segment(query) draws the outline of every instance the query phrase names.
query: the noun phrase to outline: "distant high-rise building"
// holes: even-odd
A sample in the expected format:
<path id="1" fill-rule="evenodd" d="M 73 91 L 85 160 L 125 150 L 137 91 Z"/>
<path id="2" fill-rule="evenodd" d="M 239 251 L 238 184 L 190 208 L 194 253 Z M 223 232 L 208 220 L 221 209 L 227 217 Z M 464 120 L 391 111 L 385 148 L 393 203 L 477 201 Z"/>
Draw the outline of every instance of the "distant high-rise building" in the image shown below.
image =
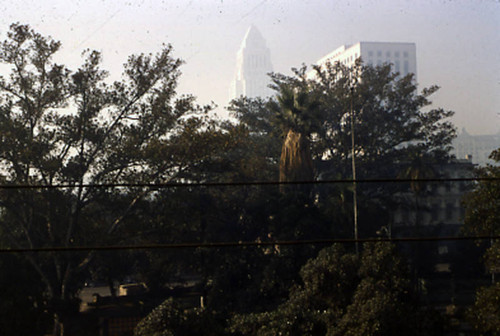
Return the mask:
<path id="1" fill-rule="evenodd" d="M 252 25 L 247 31 L 237 55 L 236 75 L 231 87 L 231 98 L 237 98 L 241 96 L 254 97 L 264 97 L 272 95 L 272 90 L 268 88 L 268 84 L 270 83 L 268 73 L 273 71 L 270 56 L 270 52 L 263 37 L 256 27 Z"/>
<path id="2" fill-rule="evenodd" d="M 453 150 L 450 152 L 460 159 L 469 158 L 473 161 L 472 162 L 479 165 L 494 164 L 493 160 L 489 159 L 489 156 L 493 150 L 500 148 L 500 133 L 487 135 L 471 135 L 463 128 L 461 133 L 457 135 L 453 142 Z"/>
<path id="3" fill-rule="evenodd" d="M 405 76 L 410 73 L 414 74 L 415 80 L 417 79 L 416 58 L 416 47 L 415 43 L 383 42 L 359 42 L 353 45 L 344 45 L 336 49 L 319 60 L 316 64 L 320 66 L 329 62 L 333 64 L 337 62 L 349 66 L 353 65 L 360 56 L 364 64 L 376 66 L 386 64 L 384 63 L 392 64 L 394 72 L 398 72 L 401 76 Z M 311 72 L 308 77 L 313 77 L 315 72 Z"/>

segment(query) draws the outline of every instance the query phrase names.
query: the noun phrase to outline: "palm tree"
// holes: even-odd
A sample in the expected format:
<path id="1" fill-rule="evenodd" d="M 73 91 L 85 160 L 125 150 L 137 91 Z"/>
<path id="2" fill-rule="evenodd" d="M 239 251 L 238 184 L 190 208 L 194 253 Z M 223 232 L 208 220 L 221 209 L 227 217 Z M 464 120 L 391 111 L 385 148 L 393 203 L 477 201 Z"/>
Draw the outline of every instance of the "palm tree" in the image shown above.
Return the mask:
<path id="1" fill-rule="evenodd" d="M 280 171 L 279 178 L 280 182 L 307 181 L 314 179 L 314 174 L 311 151 L 310 150 L 310 135 L 315 129 L 318 124 L 318 120 L 319 104 L 312 93 L 305 87 L 293 87 L 289 84 L 281 83 L 278 88 L 277 102 L 273 101 L 270 105 L 271 110 L 275 113 L 274 123 L 282 130 L 284 138 L 280 160 Z"/>
<path id="2" fill-rule="evenodd" d="M 417 149 L 412 149 L 409 153 L 409 164 L 404 170 L 399 173 L 398 178 L 411 179 L 410 188 L 415 196 L 415 227 L 417 230 L 417 234 L 419 234 L 420 223 L 419 218 L 419 199 L 425 190 L 425 184 L 419 180 L 434 178 L 436 173 L 432 166 L 432 159 L 425 156 L 425 154 Z"/>
<path id="3" fill-rule="evenodd" d="M 415 196 L 415 233 L 417 237 L 420 237 L 422 233 L 419 214 L 420 210 L 419 197 L 425 192 L 426 188 L 424 187 L 427 185 L 419 180 L 434 178 L 436 173 L 432 166 L 432 158 L 426 156 L 424 152 L 417 148 L 409 148 L 408 159 L 409 157 L 409 163 L 407 167 L 401 171 L 398 177 L 411 180 L 410 187 Z M 420 264 L 421 260 L 421 248 L 419 244 L 414 245 L 414 260 L 413 275 L 417 293 L 420 294 L 422 290 L 419 275 L 421 269 Z"/>

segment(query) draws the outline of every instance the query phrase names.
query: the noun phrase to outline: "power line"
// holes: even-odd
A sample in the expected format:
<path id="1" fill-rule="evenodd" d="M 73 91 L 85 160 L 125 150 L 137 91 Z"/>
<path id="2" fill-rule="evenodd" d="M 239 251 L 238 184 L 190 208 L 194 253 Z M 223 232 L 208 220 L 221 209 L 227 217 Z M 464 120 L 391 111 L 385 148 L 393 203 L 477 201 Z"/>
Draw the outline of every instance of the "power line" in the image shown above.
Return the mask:
<path id="1" fill-rule="evenodd" d="M 52 252 L 79 252 L 102 251 L 135 250 L 152 250 L 181 249 L 212 248 L 251 247 L 276 246 L 318 245 L 325 245 L 338 243 L 343 244 L 378 242 L 388 242 L 392 243 L 399 242 L 422 242 L 445 241 L 466 241 L 489 240 L 495 240 L 500 239 L 500 236 L 468 236 L 458 237 L 449 236 L 445 237 L 407 237 L 385 238 L 380 237 L 374 238 L 344 239 L 322 239 L 260 242 L 256 241 L 242 241 L 220 242 L 194 243 L 147 244 L 127 245 L 95 246 L 69 246 L 29 248 L 16 248 L 10 249 L 6 248 L 0 249 L 0 254 L 7 253 L 29 253 Z"/>
<path id="2" fill-rule="evenodd" d="M 56 184 L 52 185 L 16 184 L 0 184 L 0 189 L 58 189 L 82 187 L 83 188 L 136 188 L 140 187 L 145 188 L 161 189 L 170 188 L 203 187 L 222 187 L 245 186 L 287 185 L 309 185 L 332 184 L 372 183 L 405 183 L 414 182 L 429 183 L 452 182 L 496 182 L 500 181 L 500 177 L 471 177 L 469 178 L 437 178 L 415 179 L 406 178 L 402 179 L 389 178 L 361 179 L 344 179 L 322 180 L 290 181 L 266 181 L 244 182 L 211 182 L 189 183 L 174 182 L 160 183 L 123 183 L 83 184 Z"/>

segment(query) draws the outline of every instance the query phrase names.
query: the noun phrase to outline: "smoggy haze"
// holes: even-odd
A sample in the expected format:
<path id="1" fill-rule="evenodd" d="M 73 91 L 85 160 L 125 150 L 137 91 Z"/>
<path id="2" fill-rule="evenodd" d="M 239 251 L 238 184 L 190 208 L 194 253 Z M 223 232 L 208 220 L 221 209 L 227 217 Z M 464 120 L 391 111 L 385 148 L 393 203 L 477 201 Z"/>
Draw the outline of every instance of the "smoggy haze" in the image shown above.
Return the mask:
<path id="1" fill-rule="evenodd" d="M 320 0 L 306 1 L 223 1 L 219 0 L 175 1 L 144 0 L 140 1 L 41 1 L 27 0 L 16 3 L 0 0 L 0 32 L 3 40 L 11 22 L 27 23 L 43 34 L 49 34 L 64 43 L 58 61 L 73 67 L 80 63 L 80 52 L 86 48 L 101 50 L 104 56 L 104 65 L 116 79 L 128 55 L 132 53 L 158 51 L 163 43 L 172 43 L 176 56 L 186 60 L 178 92 L 196 94 L 200 103 L 216 102 L 221 108 L 217 111 L 223 115 L 236 65 L 236 54 L 247 29 L 252 23 L 259 28 L 270 49 L 274 71 L 289 73 L 289 68 L 312 63 L 339 46 L 360 41 L 415 42 L 417 47 L 417 68 L 420 87 L 436 84 L 443 88 L 434 97 L 435 105 L 456 111 L 454 121 L 458 128 L 466 127 L 469 133 L 494 133 L 500 131 L 500 15 L 500 1 L 488 1 L 329 1 Z"/>

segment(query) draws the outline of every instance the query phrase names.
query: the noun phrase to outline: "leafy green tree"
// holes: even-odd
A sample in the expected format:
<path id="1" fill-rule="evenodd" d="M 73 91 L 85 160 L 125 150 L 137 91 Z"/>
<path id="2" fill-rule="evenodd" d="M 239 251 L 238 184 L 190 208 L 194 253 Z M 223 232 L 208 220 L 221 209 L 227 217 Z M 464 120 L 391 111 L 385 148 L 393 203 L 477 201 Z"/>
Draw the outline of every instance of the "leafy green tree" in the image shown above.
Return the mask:
<path id="1" fill-rule="evenodd" d="M 43 185 L 49 188 L 31 189 L 1 189 L 0 197 L 2 234 L 10 247 L 21 248 L 87 246 L 117 244 L 136 241 L 139 233 L 144 231 L 140 217 L 135 211 L 139 203 L 154 196 L 150 188 L 129 188 L 115 189 L 86 187 L 95 184 L 140 182 L 167 182 L 189 178 L 190 170 L 209 156 L 209 149 L 196 151 L 204 146 L 194 143 L 204 138 L 203 134 L 213 132 L 205 117 L 209 107 L 201 108 L 196 105 L 192 96 L 177 96 L 176 87 L 181 61 L 172 57 L 172 46 L 166 46 L 157 54 L 131 56 L 124 66 L 123 80 L 110 84 L 106 80 L 107 72 L 100 68 L 101 56 L 97 51 L 85 51 L 83 64 L 75 71 L 53 61 L 53 57 L 61 47 L 60 43 L 50 37 L 45 37 L 25 25 L 12 24 L 6 40 L 0 44 L 0 62 L 11 69 L 10 77 L 0 77 L 0 164 L 3 174 L 2 183 L 12 185 Z M 76 291 L 82 284 L 82 278 L 95 257 L 95 253 L 26 253 L 22 255 L 39 276 L 47 299 L 46 310 L 54 316 L 53 335 L 62 335 L 71 328 L 65 323 L 77 306 Z M 63 183 L 66 188 L 50 188 Z"/>
<path id="2" fill-rule="evenodd" d="M 239 121 L 238 125 L 224 124 L 224 132 L 217 135 L 217 147 L 224 149 L 199 163 L 190 179 L 201 181 L 275 181 L 282 141 L 289 132 L 302 134 L 310 151 L 310 155 L 303 150 L 297 151 L 311 158 L 316 172 L 321 178 L 350 176 L 350 129 L 345 123 L 351 97 L 348 84 L 348 68 L 329 69 L 339 80 L 308 81 L 304 69 L 297 70 L 295 78 L 276 74 L 273 78 L 278 96 L 270 101 L 244 98 L 232 102 L 229 109 Z M 280 195 L 263 188 L 246 187 L 237 189 L 171 190 L 159 193 L 170 202 L 159 202 L 163 234 L 157 238 L 172 241 L 188 237 L 193 241 L 235 240 L 254 241 L 318 238 L 346 233 L 348 189 L 321 190 L 314 202 L 300 193 Z M 317 248 L 280 248 L 234 250 L 224 249 L 178 254 L 162 261 L 163 272 L 157 272 L 159 277 L 187 271 L 203 276 L 208 299 L 207 307 L 216 311 L 222 317 L 237 311 L 232 330 L 247 334 L 276 334 L 285 321 L 292 321 L 292 316 L 302 316 L 286 330 L 300 334 L 321 334 L 333 327 L 310 311 L 302 311 L 309 294 L 302 286 L 292 290 L 288 301 L 285 294 L 298 279 L 298 270 L 317 252 Z M 355 109 L 361 105 L 357 99 L 366 95 L 366 105 L 377 104 L 374 110 L 363 109 L 355 124 L 373 123 L 376 117 L 386 123 L 372 134 L 378 139 L 359 141 L 356 150 L 363 169 L 376 177 L 395 177 L 397 172 L 392 163 L 399 160 L 406 162 L 411 151 L 431 157 L 444 157 L 454 129 L 445 120 L 452 113 L 438 110 L 428 115 L 421 110 L 430 104 L 427 98 L 435 88 L 417 96 L 412 78 L 398 79 L 385 68 L 367 69 L 368 74 L 354 90 Z M 357 305 L 336 307 L 335 333 L 341 334 L 351 329 L 369 333 L 378 328 L 390 333 L 400 328 L 386 318 L 390 313 L 402 320 L 415 316 L 413 322 L 429 320 L 412 305 L 405 302 L 412 297 L 400 289 L 409 290 L 402 270 L 400 284 L 378 296 L 373 307 L 366 303 L 378 286 L 385 286 L 384 270 L 377 273 L 378 279 L 361 272 L 360 260 L 353 254 L 339 253 L 355 260 L 351 293 L 345 286 L 340 289 L 349 303 L 358 294 Z M 372 201 L 374 195 L 380 198 L 377 189 L 365 190 L 366 222 L 379 228 L 379 223 L 373 224 L 373 209 L 384 203 Z M 366 319 L 358 326 L 354 317 L 357 310 L 366 310 Z M 374 164 L 378 152 L 386 164 Z M 190 220 L 175 215 L 190 212 Z M 377 216 L 383 225 L 387 224 L 385 216 Z M 312 171 L 298 167 L 290 172 Z M 340 261 L 330 263 L 332 268 L 339 267 Z M 151 261 L 158 261 L 157 254 L 151 254 Z M 397 130 L 403 120 L 406 130 Z M 319 301 L 326 291 L 317 291 Z M 396 261 L 384 261 L 393 268 Z M 389 128 L 391 134 L 383 133 L 384 126 Z M 384 326 L 376 324 L 384 316 Z M 432 327 L 422 327 L 428 333 Z M 387 312 L 380 307 L 387 306 Z"/>
<path id="3" fill-rule="evenodd" d="M 288 300 L 273 311 L 234 316 L 230 329 L 232 333 L 245 335 L 251 334 L 260 335 L 398 335 L 402 333 L 410 335 L 429 335 L 434 330 L 438 335 L 437 324 L 416 328 L 418 324 L 424 324 L 428 319 L 411 304 L 411 291 L 406 274 L 406 268 L 399 257 L 395 255 L 393 246 L 386 243 L 366 243 L 360 257 L 353 253 L 346 252 L 341 246 L 337 245 L 322 250 L 316 258 L 310 260 L 301 270 L 302 284 L 292 288 Z"/>
<path id="4" fill-rule="evenodd" d="M 314 68 L 313 76 L 308 73 L 306 66 L 294 70 L 292 77 L 275 73 L 271 77 L 277 96 L 271 99 L 266 111 L 262 103 L 249 100 L 244 104 L 233 101 L 230 109 L 242 124 L 252 122 L 253 132 L 271 133 L 272 126 L 283 131 L 283 138 L 290 129 L 305 135 L 313 164 L 312 170 L 318 179 L 344 179 L 351 176 L 351 102 L 354 115 L 354 149 L 358 178 L 397 178 L 403 167 L 415 157 L 420 157 L 426 161 L 439 162 L 448 158 L 448 152 L 456 132 L 449 119 L 454 112 L 432 107 L 430 98 L 438 89 L 437 85 L 424 89 L 419 93 L 412 75 L 401 77 L 391 71 L 390 65 L 372 67 L 363 65 L 359 60 L 353 68 L 338 63 Z M 361 235 L 372 234 L 389 220 L 383 213 L 389 213 L 396 186 L 372 184 L 358 186 L 360 229 Z M 352 209 L 350 202 L 350 188 L 318 188 L 318 195 L 324 203 L 341 203 L 344 209 Z M 381 209 L 380 216 L 364 216 L 368 209 Z M 353 77 L 358 80 L 353 87 Z M 383 220 L 374 222 L 373 217 Z M 257 117 L 251 117 L 255 112 Z"/>
<path id="5" fill-rule="evenodd" d="M 182 309 L 182 306 L 170 298 L 157 307 L 135 327 L 134 336 L 179 336 L 198 335 L 211 336 L 220 335 L 224 331 L 216 324 L 216 320 L 211 312 L 201 308 Z"/>
<path id="6" fill-rule="evenodd" d="M 273 87 L 278 95 L 267 102 L 248 99 L 233 101 L 230 110 L 244 126 L 248 127 L 254 135 L 266 136 L 267 140 L 276 139 L 279 130 L 283 139 L 290 130 L 303 134 L 308 143 L 304 146 L 309 147 L 313 170 L 317 179 L 343 179 L 351 176 L 351 127 L 349 122 L 351 101 L 355 115 L 355 154 L 360 178 L 371 178 L 397 177 L 402 167 L 408 164 L 413 156 L 426 159 L 421 165 L 446 159 L 454 133 L 453 125 L 447 120 L 454 112 L 430 108 L 430 97 L 438 88 L 432 87 L 419 94 L 412 76 L 401 78 L 391 72 L 390 66 L 366 67 L 359 63 L 353 69 L 337 64 L 315 69 L 317 77 L 313 79 L 306 75 L 307 68 L 295 69 L 293 77 L 277 74 L 272 75 Z M 321 227 L 330 229 L 323 231 L 324 236 L 350 237 L 352 233 L 350 195 L 352 188 L 341 186 L 323 186 L 315 188 L 316 198 L 314 204 L 289 202 L 280 206 L 293 217 L 305 209 L 304 204 L 309 208 L 314 208 L 323 216 L 328 215 L 330 222 L 318 218 L 314 221 L 305 221 L 307 228 L 296 222 L 286 226 L 280 221 L 282 229 L 272 230 L 276 237 L 298 238 L 296 233 Z M 398 188 L 371 184 L 358 186 L 360 210 L 360 232 L 364 235 L 374 234 L 380 227 L 388 224 L 393 194 Z M 282 310 L 277 309 L 263 315 L 256 313 L 259 318 L 267 319 L 269 314 L 283 314 Z M 353 77 L 358 77 L 358 82 L 351 91 Z M 304 253 L 306 257 L 302 264 L 314 253 Z M 279 259 L 282 265 L 286 263 L 286 259 Z M 287 236 L 286 231 L 295 233 Z M 298 160 L 305 163 L 310 160 Z"/>
<path id="7" fill-rule="evenodd" d="M 464 201 L 466 207 L 465 224 L 464 226 L 467 233 L 476 235 L 493 237 L 500 235 L 500 182 L 497 180 L 480 182 L 474 191 L 467 196 Z M 469 310 L 469 317 L 474 327 L 484 335 L 499 335 L 500 325 L 500 290 L 499 281 L 489 286 L 479 288 L 476 292 L 476 300 L 475 305 Z M 500 242 L 495 239 L 491 239 L 485 253 L 484 258 L 486 269 L 491 274 L 493 279 L 500 270 Z M 488 165 L 487 167 L 479 169 L 478 173 L 480 177 L 500 179 L 500 166 L 498 165 Z M 494 160 L 496 163 L 500 163 L 500 148 L 491 153 L 490 158 Z"/>
<path id="8" fill-rule="evenodd" d="M 487 286 L 479 288 L 476 292 L 476 300 L 474 305 L 469 309 L 468 314 L 469 319 L 472 323 L 475 329 L 479 331 L 481 335 L 499 335 L 500 331 L 500 317 L 499 319 L 500 311 L 500 282 Z"/>
<path id="9" fill-rule="evenodd" d="M 310 85 L 313 89 L 323 93 L 321 105 L 324 109 L 323 131 L 318 135 L 321 140 L 317 142 L 317 158 L 324 157 L 325 153 L 338 164 L 346 166 L 350 158 L 351 140 L 351 127 L 347 121 L 350 116 L 351 88 L 355 123 L 355 155 L 363 177 L 377 177 L 394 176 L 394 173 L 387 170 L 393 163 L 408 157 L 408 153 L 417 150 L 422 154 L 432 155 L 437 158 L 446 157 L 451 145 L 451 141 L 455 135 L 454 126 L 447 120 L 454 113 L 440 108 L 428 109 L 431 104 L 429 97 L 438 90 L 437 86 L 423 89 L 419 95 L 412 75 L 400 77 L 392 72 L 390 65 L 371 67 L 358 62 L 352 69 L 339 63 L 329 64 L 325 67 L 314 67 L 316 78 L 310 81 Z M 298 76 L 305 76 L 305 68 L 297 72 Z M 352 89 L 352 77 L 359 79 Z"/>
<path id="10" fill-rule="evenodd" d="M 323 216 L 310 200 L 287 197 L 278 192 L 278 187 L 230 187 L 173 191 L 163 194 L 155 211 L 159 215 L 161 226 L 154 233 L 159 243 L 241 241 L 270 242 L 274 240 L 317 239 L 330 235 L 328 219 Z M 161 252 L 148 252 L 148 262 L 142 265 L 149 270 L 147 277 L 153 280 L 158 288 L 167 283 L 176 281 L 190 275 L 198 279 L 204 288 L 206 307 L 224 315 L 233 312 L 246 312 L 272 308 L 285 299 L 289 288 L 298 276 L 298 271 L 305 261 L 316 253 L 317 247 L 298 247 L 290 248 L 271 245 L 238 249 L 230 248 L 188 250 Z"/>
<path id="11" fill-rule="evenodd" d="M 464 198 L 464 203 L 466 207 L 465 220 L 465 229 L 470 233 L 483 236 L 495 236 L 500 234 L 500 208 L 497 206 L 500 199 L 500 187 L 497 180 L 480 182 L 477 186 L 475 190 Z M 497 165 L 489 165 L 483 168 L 478 168 L 478 177 L 498 179 L 500 176 L 500 167 Z M 491 153 L 490 158 L 496 162 L 500 162 L 500 148 Z"/>

